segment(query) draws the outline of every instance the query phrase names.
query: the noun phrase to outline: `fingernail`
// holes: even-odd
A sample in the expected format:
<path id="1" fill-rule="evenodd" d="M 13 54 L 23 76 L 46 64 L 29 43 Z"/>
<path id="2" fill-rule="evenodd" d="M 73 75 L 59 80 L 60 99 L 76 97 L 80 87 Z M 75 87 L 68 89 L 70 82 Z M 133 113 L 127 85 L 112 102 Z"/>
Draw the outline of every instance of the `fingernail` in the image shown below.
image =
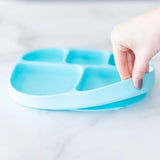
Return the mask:
<path id="1" fill-rule="evenodd" d="M 142 89 L 143 83 L 143 79 L 138 79 L 137 81 L 136 88 L 138 89 Z"/>

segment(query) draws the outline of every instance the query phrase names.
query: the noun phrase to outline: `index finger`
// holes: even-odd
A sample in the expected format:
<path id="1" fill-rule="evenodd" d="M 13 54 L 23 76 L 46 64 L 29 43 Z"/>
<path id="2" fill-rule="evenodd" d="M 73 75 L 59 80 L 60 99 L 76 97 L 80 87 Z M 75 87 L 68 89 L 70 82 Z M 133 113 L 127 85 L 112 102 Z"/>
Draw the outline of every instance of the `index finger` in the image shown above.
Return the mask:
<path id="1" fill-rule="evenodd" d="M 127 53 L 129 50 L 129 49 L 123 46 L 119 45 L 114 45 L 113 43 L 113 52 L 115 60 L 116 65 L 121 78 L 121 80 L 125 80 L 126 79 L 131 78 L 131 76 L 128 63 L 128 58 Z"/>

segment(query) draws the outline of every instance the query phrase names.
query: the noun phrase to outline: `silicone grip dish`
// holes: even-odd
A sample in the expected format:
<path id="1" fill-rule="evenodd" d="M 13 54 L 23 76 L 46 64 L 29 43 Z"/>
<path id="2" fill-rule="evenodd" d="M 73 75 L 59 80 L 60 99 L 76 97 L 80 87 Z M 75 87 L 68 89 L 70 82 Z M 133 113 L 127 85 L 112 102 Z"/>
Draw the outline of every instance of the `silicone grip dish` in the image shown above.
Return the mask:
<path id="1" fill-rule="evenodd" d="M 12 97 L 15 101 L 21 105 L 25 106 L 39 109 L 56 110 L 91 110 L 114 109 L 124 107 L 139 101 L 143 98 L 149 90 L 153 87 L 154 81 L 154 68 L 150 63 L 149 73 L 145 74 L 143 87 L 140 91 L 133 86 L 132 79 L 121 81 L 117 70 L 114 61 L 113 53 L 106 51 L 76 49 L 54 48 L 50 48 L 48 49 L 42 49 L 33 51 L 24 55 L 18 62 L 15 67 L 11 76 L 9 88 L 10 88 L 10 93 Z"/>

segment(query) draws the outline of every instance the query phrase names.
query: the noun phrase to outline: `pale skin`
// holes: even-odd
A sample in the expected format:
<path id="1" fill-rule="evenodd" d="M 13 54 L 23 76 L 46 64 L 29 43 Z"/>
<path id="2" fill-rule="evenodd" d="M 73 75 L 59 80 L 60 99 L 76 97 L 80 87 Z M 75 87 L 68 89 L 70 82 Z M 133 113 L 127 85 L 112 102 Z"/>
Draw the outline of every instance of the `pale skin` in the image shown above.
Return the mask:
<path id="1" fill-rule="evenodd" d="M 111 34 L 111 38 L 112 42 L 114 58 L 115 58 L 115 62 L 121 78 L 121 80 L 125 80 L 132 77 L 134 86 L 138 89 L 141 89 L 143 86 L 143 82 L 144 74 L 148 72 L 149 70 L 149 62 L 154 55 L 160 51 L 160 8 L 157 8 L 134 18 L 126 22 L 116 25 L 113 30 Z"/>

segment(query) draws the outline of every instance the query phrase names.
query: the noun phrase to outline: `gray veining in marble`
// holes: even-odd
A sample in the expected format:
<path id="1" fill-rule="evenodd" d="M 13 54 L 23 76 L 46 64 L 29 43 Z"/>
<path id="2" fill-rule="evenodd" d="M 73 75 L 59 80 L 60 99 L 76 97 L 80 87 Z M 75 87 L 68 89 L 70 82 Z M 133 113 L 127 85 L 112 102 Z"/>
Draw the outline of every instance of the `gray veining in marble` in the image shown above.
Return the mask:
<path id="1" fill-rule="evenodd" d="M 8 82 L 12 69 L 15 64 L 18 57 L 24 53 L 34 49 L 46 47 L 71 47 L 101 49 L 106 49 L 111 50 L 110 33 L 114 25 L 153 8 L 160 6 L 159 2 L 111 2 L 107 3 L 103 2 L 89 3 L 85 2 L 77 3 L 51 3 L 47 2 L 41 3 L 29 3 L 21 1 L 17 2 L 12 2 L 0 1 L 0 8 L 0 97 L 0 159 L 3 160 L 98 160 L 159 160 L 160 158 L 160 101 L 159 97 L 160 93 L 160 58 L 157 54 L 153 61 L 156 69 L 156 81 L 154 87 L 144 100 L 130 107 L 116 111 L 102 112 L 53 112 L 38 110 L 34 110 L 22 107 L 14 103 L 11 99 L 8 92 Z"/>

